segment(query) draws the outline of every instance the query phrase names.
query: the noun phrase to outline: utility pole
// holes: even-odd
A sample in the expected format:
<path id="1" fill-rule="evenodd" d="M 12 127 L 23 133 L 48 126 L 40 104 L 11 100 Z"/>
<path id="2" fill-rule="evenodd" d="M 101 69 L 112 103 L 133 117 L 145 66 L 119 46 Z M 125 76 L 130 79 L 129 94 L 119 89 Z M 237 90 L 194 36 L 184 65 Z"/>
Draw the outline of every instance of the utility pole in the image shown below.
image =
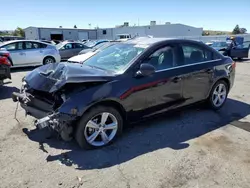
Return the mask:
<path id="1" fill-rule="evenodd" d="M 138 19 L 138 27 L 139 25 L 139 17 Z"/>

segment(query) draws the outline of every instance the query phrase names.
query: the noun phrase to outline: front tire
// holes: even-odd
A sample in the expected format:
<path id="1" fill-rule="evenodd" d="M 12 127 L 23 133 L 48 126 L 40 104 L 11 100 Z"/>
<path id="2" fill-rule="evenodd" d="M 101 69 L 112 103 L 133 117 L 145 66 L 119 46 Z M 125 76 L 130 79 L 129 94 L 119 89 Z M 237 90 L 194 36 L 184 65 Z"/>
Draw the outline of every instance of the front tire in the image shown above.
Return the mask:
<path id="1" fill-rule="evenodd" d="M 82 117 L 79 121 L 75 132 L 75 138 L 81 148 L 87 149 L 91 149 L 98 148 L 111 144 L 122 132 L 123 123 L 123 119 L 121 115 L 115 108 L 106 106 L 97 106 L 93 108 L 92 108 L 85 114 Z"/>
<path id="2" fill-rule="evenodd" d="M 217 110 L 221 108 L 225 103 L 228 95 L 229 88 L 228 84 L 224 81 L 223 80 L 219 80 L 213 87 L 210 93 L 208 100 L 209 105 L 212 109 Z"/>

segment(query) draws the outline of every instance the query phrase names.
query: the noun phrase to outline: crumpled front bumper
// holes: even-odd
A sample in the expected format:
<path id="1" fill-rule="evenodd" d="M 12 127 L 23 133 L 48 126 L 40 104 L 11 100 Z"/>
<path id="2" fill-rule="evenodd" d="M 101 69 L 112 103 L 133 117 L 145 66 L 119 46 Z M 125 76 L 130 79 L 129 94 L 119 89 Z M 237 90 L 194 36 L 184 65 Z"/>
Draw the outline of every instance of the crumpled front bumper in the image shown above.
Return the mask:
<path id="1" fill-rule="evenodd" d="M 36 99 L 30 95 L 25 93 L 21 93 L 13 92 L 12 95 L 12 100 L 15 102 L 20 102 L 21 107 L 25 110 L 27 114 L 32 116 L 38 119 L 42 118 L 46 116 L 50 113 L 50 109 L 49 104 L 46 103 L 38 99 Z M 37 107 L 38 105 L 39 107 L 39 108 Z M 48 110 L 45 109 L 47 108 Z"/>
<path id="2" fill-rule="evenodd" d="M 64 127 L 66 124 L 66 126 L 70 124 L 74 121 L 76 117 L 72 115 L 68 114 L 64 114 L 59 112 L 55 112 L 50 104 L 38 99 L 31 95 L 25 92 L 21 93 L 13 92 L 12 95 L 12 100 L 15 102 L 20 102 L 21 107 L 25 110 L 27 115 L 31 115 L 37 119 L 35 122 L 35 126 L 40 129 L 47 127 L 50 127 L 55 130 L 60 132 Z"/>

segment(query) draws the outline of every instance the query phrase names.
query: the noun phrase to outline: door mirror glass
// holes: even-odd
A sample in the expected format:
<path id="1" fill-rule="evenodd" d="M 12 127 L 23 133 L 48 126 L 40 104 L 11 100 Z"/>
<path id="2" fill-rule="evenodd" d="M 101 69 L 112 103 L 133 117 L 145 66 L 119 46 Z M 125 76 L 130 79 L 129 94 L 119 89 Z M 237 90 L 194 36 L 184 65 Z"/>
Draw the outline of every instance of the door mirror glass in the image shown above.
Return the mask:
<path id="1" fill-rule="evenodd" d="M 155 67 L 153 65 L 146 63 L 144 63 L 140 65 L 140 69 L 136 72 L 136 77 L 143 77 L 152 75 L 155 71 Z"/>

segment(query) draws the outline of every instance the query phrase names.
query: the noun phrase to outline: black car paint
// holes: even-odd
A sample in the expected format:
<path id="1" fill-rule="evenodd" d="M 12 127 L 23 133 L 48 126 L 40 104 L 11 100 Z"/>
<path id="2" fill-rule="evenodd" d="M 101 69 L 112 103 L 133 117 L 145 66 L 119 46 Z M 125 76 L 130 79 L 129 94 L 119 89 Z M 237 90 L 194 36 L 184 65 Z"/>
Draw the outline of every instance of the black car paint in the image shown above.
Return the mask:
<path id="1" fill-rule="evenodd" d="M 229 83 L 230 88 L 233 84 L 234 76 L 234 71 L 226 67 L 233 63 L 231 59 L 223 56 L 216 51 L 202 43 L 193 41 L 184 41 L 191 44 L 198 45 L 210 51 L 219 59 L 215 60 L 193 65 L 186 65 L 174 68 L 158 71 L 151 75 L 146 77 L 139 77 L 135 75 L 141 64 L 144 63 L 151 54 L 158 49 L 170 44 L 177 45 L 184 40 L 166 40 L 154 44 L 149 47 L 141 54 L 132 60 L 123 74 L 117 75 L 109 72 L 84 65 L 76 64 L 54 64 L 51 70 L 56 70 L 49 73 L 48 67 L 44 66 L 35 70 L 25 77 L 25 81 L 28 83 L 29 87 L 46 92 L 54 93 L 59 92 L 65 84 L 78 83 L 82 84 L 95 82 L 100 83 L 86 89 L 81 89 L 76 92 L 69 93 L 66 99 L 59 108 L 54 111 L 73 117 L 72 120 L 75 120 L 82 116 L 87 110 L 95 105 L 100 104 L 113 105 L 118 108 L 127 120 L 133 122 L 145 117 L 161 112 L 186 105 L 195 102 L 206 99 L 212 87 L 218 79 L 223 79 Z M 58 77 L 53 77 L 57 72 L 63 70 Z"/>

